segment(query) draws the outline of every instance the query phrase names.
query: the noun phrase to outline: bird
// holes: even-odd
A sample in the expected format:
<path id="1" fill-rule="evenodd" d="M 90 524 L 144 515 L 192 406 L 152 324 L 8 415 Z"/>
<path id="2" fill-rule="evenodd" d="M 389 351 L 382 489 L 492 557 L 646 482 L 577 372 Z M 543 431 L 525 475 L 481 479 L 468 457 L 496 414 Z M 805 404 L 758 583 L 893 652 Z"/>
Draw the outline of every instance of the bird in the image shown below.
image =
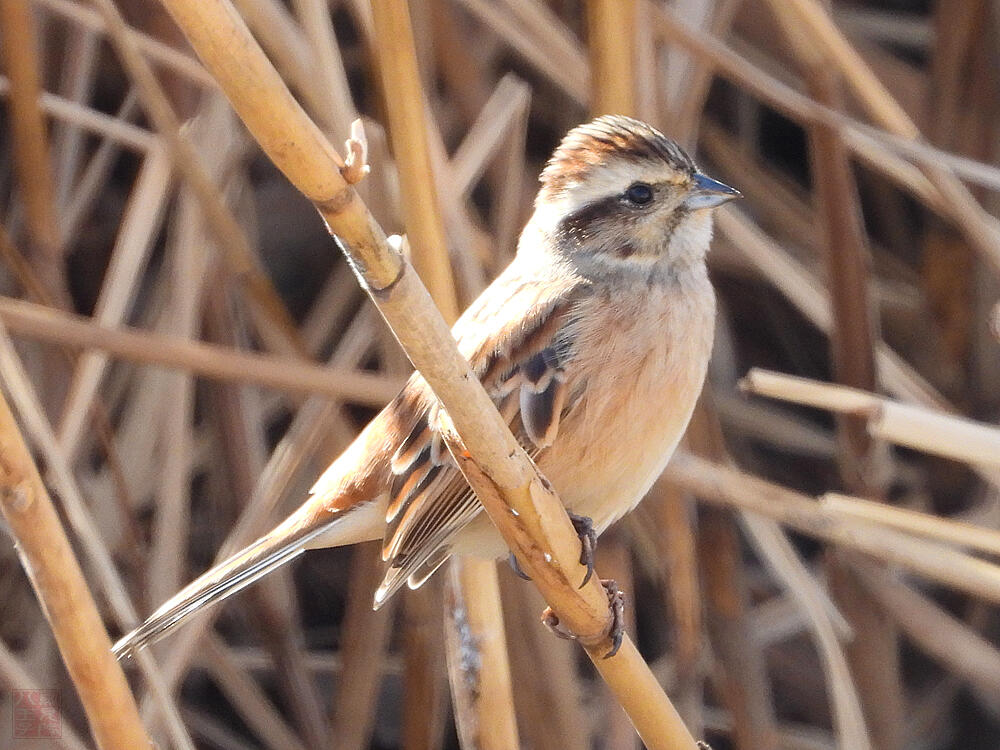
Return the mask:
<path id="1" fill-rule="evenodd" d="M 676 143 L 645 122 L 619 115 L 604 115 L 568 131 L 544 167 L 532 215 L 522 231 L 514 260 L 465 311 L 452 329 L 459 347 L 513 432 L 561 498 L 578 529 L 585 558 L 599 534 L 640 502 L 665 466 L 687 427 L 705 379 L 714 333 L 715 297 L 706 266 L 714 210 L 741 193 L 699 172 L 692 158 Z M 459 470 L 439 435 L 443 411 L 421 374 L 415 371 L 402 389 L 316 481 L 304 503 L 270 532 L 197 578 L 116 643 L 113 650 L 121 658 L 156 641 L 193 614 L 233 594 L 307 550 L 380 539 L 387 572 L 372 602 L 376 609 L 405 584 L 417 589 L 453 554 L 500 559 L 510 553 Z"/>

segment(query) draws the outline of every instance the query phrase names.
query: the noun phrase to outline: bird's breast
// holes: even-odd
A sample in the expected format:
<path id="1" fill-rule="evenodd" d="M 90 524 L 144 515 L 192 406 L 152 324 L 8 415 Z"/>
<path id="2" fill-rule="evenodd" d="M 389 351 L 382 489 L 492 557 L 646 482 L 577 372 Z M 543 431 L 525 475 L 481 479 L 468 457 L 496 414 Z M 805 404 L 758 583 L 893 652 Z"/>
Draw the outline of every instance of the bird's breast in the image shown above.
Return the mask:
<path id="1" fill-rule="evenodd" d="M 714 295 L 704 272 L 675 282 L 632 290 L 610 289 L 587 300 L 578 317 L 581 322 L 574 345 L 574 357 L 569 367 L 573 405 L 562 421 L 556 442 L 539 460 L 540 469 L 553 483 L 566 505 L 577 514 L 591 517 L 600 532 L 640 501 L 664 467 L 686 427 L 703 384 L 711 348 L 714 325 Z"/>

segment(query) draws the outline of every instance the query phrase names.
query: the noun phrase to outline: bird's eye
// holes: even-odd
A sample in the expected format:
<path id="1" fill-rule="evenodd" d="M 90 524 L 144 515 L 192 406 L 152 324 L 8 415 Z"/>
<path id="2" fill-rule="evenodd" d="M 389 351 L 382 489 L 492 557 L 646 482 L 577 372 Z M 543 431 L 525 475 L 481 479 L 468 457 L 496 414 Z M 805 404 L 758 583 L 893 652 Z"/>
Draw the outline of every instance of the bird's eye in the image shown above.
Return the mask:
<path id="1" fill-rule="evenodd" d="M 645 183 L 637 182 L 629 186 L 625 193 L 625 198 L 628 202 L 638 206 L 646 205 L 652 201 L 653 197 L 653 190 L 651 186 Z"/>

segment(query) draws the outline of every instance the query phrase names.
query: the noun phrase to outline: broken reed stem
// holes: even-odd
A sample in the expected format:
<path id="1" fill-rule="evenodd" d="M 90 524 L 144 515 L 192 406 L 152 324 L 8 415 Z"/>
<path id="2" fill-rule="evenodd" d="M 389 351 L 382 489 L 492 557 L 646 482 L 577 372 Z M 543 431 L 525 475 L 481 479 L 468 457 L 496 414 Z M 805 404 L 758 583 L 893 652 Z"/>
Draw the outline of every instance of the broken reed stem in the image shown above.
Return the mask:
<path id="1" fill-rule="evenodd" d="M 1000 428 L 915 405 L 905 404 L 857 389 L 814 381 L 804 378 L 753 368 L 741 382 L 741 388 L 752 393 L 784 401 L 867 418 L 869 431 L 873 437 L 906 447 L 978 466 L 1000 467 Z"/>
<path id="2" fill-rule="evenodd" d="M 396 395 L 403 381 L 399 378 L 344 368 L 332 369 L 281 356 L 256 354 L 161 334 L 142 332 L 124 326 L 112 329 L 92 322 L 86 318 L 21 300 L 0 297 L 0 321 L 12 334 L 77 348 L 102 351 L 132 361 L 187 371 L 206 378 L 263 385 L 296 393 L 326 395 L 352 403 L 382 407 Z"/>
<path id="3" fill-rule="evenodd" d="M 0 508 L 16 541 L 19 554 L 54 634 L 68 671 L 83 704 L 95 742 L 103 750 L 133 750 L 152 746 L 140 720 L 137 706 L 120 665 L 111 653 L 111 642 L 55 509 L 4 397 L 0 394 Z"/>
<path id="4" fill-rule="evenodd" d="M 606 595 L 596 578 L 580 589 L 585 569 L 579 562 L 580 543 L 560 501 L 547 487 L 457 349 L 449 329 L 411 267 L 387 243 L 383 232 L 341 172 L 343 162 L 292 96 L 227 0 L 162 0 L 167 8 L 231 101 L 241 118 L 272 160 L 302 193 L 313 200 L 330 230 L 341 242 L 362 282 L 411 359 L 437 395 L 468 450 L 459 461 L 465 473 L 477 473 L 476 488 L 490 487 L 497 502 L 486 504 L 489 515 L 567 629 L 577 634 L 651 750 L 691 750 L 696 745 L 654 676 L 627 638 L 616 658 L 602 659 L 609 650 L 611 618 Z"/>
<path id="5" fill-rule="evenodd" d="M 888 505 L 842 494 L 830 492 L 820 497 L 822 507 L 853 518 L 895 528 L 900 531 L 963 548 L 976 550 L 1000 557 L 1000 531 L 995 529 L 912 510 Z"/>
<path id="6" fill-rule="evenodd" d="M 830 510 L 809 496 L 731 468 L 720 466 L 685 452 L 676 454 L 666 470 L 666 479 L 695 495 L 704 502 L 736 508 L 769 517 L 799 532 L 901 567 L 926 579 L 1000 604 L 1000 566 L 975 558 L 944 545 L 918 539 L 890 528 L 851 518 Z"/>

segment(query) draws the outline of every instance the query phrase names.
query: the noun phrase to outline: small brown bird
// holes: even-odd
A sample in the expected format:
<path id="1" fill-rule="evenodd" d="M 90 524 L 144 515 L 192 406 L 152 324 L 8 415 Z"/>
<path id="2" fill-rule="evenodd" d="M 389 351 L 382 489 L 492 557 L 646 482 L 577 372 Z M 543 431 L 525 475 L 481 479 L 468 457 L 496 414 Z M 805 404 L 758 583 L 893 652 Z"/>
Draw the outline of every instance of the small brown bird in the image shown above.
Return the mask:
<path id="1" fill-rule="evenodd" d="M 543 171 L 534 213 L 521 235 L 516 259 L 466 311 L 452 330 L 461 350 L 515 433 L 574 516 L 587 519 L 583 533 L 599 533 L 637 504 L 663 469 L 684 432 L 702 386 L 712 345 L 715 303 L 704 260 L 712 234 L 712 210 L 740 193 L 699 173 L 686 152 L 655 129 L 630 117 L 604 116 L 568 132 Z M 437 431 L 439 404 L 421 376 L 415 372 L 404 388 L 317 481 L 305 503 L 274 530 L 195 580 L 114 646 L 119 656 L 152 643 L 189 615 L 236 592 L 308 549 L 350 544 L 380 538 L 388 571 L 374 598 L 376 608 L 405 583 L 416 589 L 452 554 L 498 558 L 507 554 L 506 546 L 452 460 Z"/>

